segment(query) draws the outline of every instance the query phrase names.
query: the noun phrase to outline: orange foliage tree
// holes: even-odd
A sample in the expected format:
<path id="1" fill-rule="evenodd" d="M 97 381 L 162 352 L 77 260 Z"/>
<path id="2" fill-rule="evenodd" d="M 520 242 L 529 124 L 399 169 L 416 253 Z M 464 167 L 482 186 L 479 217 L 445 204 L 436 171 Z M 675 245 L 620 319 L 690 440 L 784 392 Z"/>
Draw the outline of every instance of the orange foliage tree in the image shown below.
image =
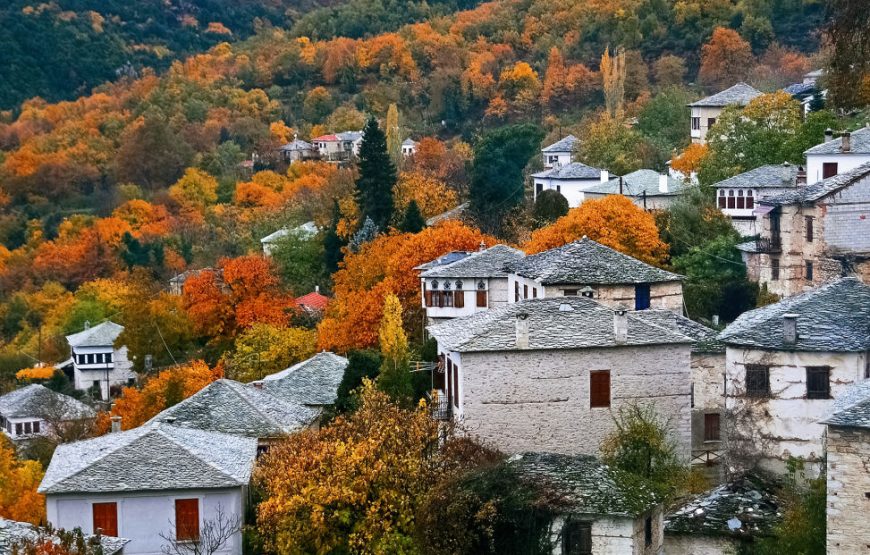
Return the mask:
<path id="1" fill-rule="evenodd" d="M 693 143 L 686 148 L 681 154 L 672 160 L 671 168 L 682 173 L 684 176 L 689 177 L 692 172 L 697 172 L 705 158 L 709 155 L 709 151 L 706 144 L 701 144 Z"/>
<path id="2" fill-rule="evenodd" d="M 532 254 L 558 247 L 586 236 L 600 243 L 649 263 L 660 265 L 665 261 L 668 249 L 666 244 L 660 239 L 654 217 L 637 206 L 624 196 L 611 195 L 599 200 L 587 200 L 551 225 L 535 231 L 529 241 L 523 248 L 527 253 Z"/>
<path id="3" fill-rule="evenodd" d="M 397 213 L 402 214 L 412 200 L 416 202 L 424 218 L 430 218 L 454 208 L 458 203 L 458 197 L 455 191 L 451 189 L 442 181 L 424 172 L 413 171 L 400 174 L 399 179 L 394 189 L 395 205 Z"/>
<path id="4" fill-rule="evenodd" d="M 453 250 L 476 250 L 482 241 L 490 246 L 497 240 L 454 220 L 449 220 L 415 234 L 405 233 L 394 233 L 380 236 L 362 247 L 358 253 L 349 253 L 345 258 L 341 268 L 334 276 L 334 299 L 330 302 L 326 316 L 318 328 L 320 348 L 344 352 L 350 349 L 372 347 L 378 345 L 378 332 L 386 295 L 393 293 L 399 297 L 405 313 L 411 315 L 404 318 L 410 335 L 418 336 L 421 309 L 418 272 L 413 268 Z"/>
<path id="5" fill-rule="evenodd" d="M 740 36 L 736 31 L 718 26 L 714 31 L 710 41 L 702 47 L 701 58 L 701 66 L 699 72 L 699 78 L 701 82 L 710 87 L 717 88 L 726 88 L 746 78 L 753 65 L 753 59 L 751 45 Z"/>
<path id="6" fill-rule="evenodd" d="M 14 446 L 4 436 L 0 436 L 0 518 L 39 524 L 45 520 L 45 501 L 43 496 L 36 492 L 44 474 L 39 462 L 21 460 L 16 459 Z"/>

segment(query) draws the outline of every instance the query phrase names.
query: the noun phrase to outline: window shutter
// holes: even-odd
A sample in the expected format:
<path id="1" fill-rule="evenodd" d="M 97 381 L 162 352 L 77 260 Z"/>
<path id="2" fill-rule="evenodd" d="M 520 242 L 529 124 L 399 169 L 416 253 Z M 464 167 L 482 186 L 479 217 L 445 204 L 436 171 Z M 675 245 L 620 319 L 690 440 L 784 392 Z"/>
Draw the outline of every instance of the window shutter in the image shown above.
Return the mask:
<path id="1" fill-rule="evenodd" d="M 704 441 L 720 441 L 720 415 L 717 413 L 704 414 L 705 433 L 704 431 Z"/>
<path id="2" fill-rule="evenodd" d="M 453 391 L 453 403 L 455 407 L 459 408 L 459 390 L 458 369 L 458 365 L 454 364 L 453 367 L 453 384 L 454 382 Z"/>
<path id="3" fill-rule="evenodd" d="M 426 290 L 424 294 L 425 299 L 425 303 L 427 307 L 431 307 L 433 306 L 432 301 L 432 291 L 428 290 Z"/>
<path id="4" fill-rule="evenodd" d="M 109 502 L 107 503 L 95 503 L 92 505 L 93 525 L 94 532 L 99 529 L 102 535 L 111 536 L 118 536 L 117 505 L 115 502 Z"/>
<path id="5" fill-rule="evenodd" d="M 477 307 L 487 307 L 487 292 L 484 290 L 478 290 L 476 293 L 476 303 Z"/>
<path id="6" fill-rule="evenodd" d="M 176 499 L 175 504 L 176 528 L 176 540 L 198 540 L 200 535 L 199 524 L 199 499 Z"/>
<path id="7" fill-rule="evenodd" d="M 599 407 L 610 407 L 610 371 L 605 370 L 601 371 L 594 371 L 590 373 L 590 407 L 594 408 Z"/>
<path id="8" fill-rule="evenodd" d="M 464 291 L 457 290 L 453 292 L 454 298 L 454 307 L 459 308 L 464 308 Z"/>

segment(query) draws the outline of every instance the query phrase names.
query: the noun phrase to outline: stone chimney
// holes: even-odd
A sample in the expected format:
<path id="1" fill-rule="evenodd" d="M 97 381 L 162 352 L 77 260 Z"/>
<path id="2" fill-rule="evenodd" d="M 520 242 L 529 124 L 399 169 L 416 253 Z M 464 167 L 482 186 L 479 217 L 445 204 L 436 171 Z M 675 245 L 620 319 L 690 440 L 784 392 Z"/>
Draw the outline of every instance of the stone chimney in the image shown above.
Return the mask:
<path id="1" fill-rule="evenodd" d="M 600 179 L 601 182 L 604 183 L 610 180 L 609 171 L 607 170 L 601 170 Z"/>
<path id="2" fill-rule="evenodd" d="M 833 131 L 831 128 L 827 128 L 824 133 L 825 142 L 827 142 L 833 140 Z"/>
<path id="3" fill-rule="evenodd" d="M 800 186 L 807 184 L 807 172 L 803 166 L 799 166 L 796 176 L 796 185 Z"/>
<path id="4" fill-rule="evenodd" d="M 256 389 L 262 390 L 263 388 L 263 382 L 261 381 L 255 381 L 250 384 Z"/>
<path id="5" fill-rule="evenodd" d="M 782 181 L 788 184 L 791 180 L 791 166 L 789 162 L 783 162 L 781 169 Z"/>
<path id="6" fill-rule="evenodd" d="M 796 345 L 798 337 L 797 328 L 797 322 L 798 314 L 791 313 L 783 314 L 783 343 L 787 345 Z"/>
<path id="7" fill-rule="evenodd" d="M 658 184 L 658 191 L 661 193 L 669 193 L 669 182 L 668 184 L 669 179 L 668 175 L 664 174 L 660 174 Z"/>
<path id="8" fill-rule="evenodd" d="M 118 433 L 121 431 L 121 427 L 122 417 L 117 415 L 111 417 L 111 433 Z"/>
<path id="9" fill-rule="evenodd" d="M 320 292 L 319 285 L 315 285 L 315 292 L 318 293 Z"/>
<path id="10" fill-rule="evenodd" d="M 618 345 L 626 342 L 628 333 L 627 326 L 627 309 L 621 307 L 614 310 L 614 331 L 615 341 Z"/>
<path id="11" fill-rule="evenodd" d="M 479 252 L 482 252 L 486 250 L 486 245 L 484 241 L 481 241 L 479 245 Z"/>
<path id="12" fill-rule="evenodd" d="M 851 132 L 844 132 L 841 136 L 841 152 L 851 152 Z"/>
<path id="13" fill-rule="evenodd" d="M 529 329 L 528 314 L 521 312 L 517 314 L 515 323 L 516 331 L 516 347 L 519 349 L 525 349 L 529 348 Z"/>

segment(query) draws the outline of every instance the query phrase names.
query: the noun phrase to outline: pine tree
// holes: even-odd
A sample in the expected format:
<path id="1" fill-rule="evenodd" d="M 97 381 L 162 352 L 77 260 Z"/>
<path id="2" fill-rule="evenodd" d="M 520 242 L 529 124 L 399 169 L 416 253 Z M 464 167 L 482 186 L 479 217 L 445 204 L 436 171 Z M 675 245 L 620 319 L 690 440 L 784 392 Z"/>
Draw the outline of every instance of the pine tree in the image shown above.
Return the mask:
<path id="1" fill-rule="evenodd" d="M 397 180 L 396 169 L 387 151 L 386 138 L 384 133 L 379 127 L 376 120 L 372 117 L 368 121 L 365 127 L 359 155 L 359 177 L 356 183 L 356 197 L 363 220 L 370 217 L 378 229 L 385 229 L 392 217 L 394 208 L 393 190 Z"/>
<path id="2" fill-rule="evenodd" d="M 425 226 L 425 221 L 415 200 L 411 200 L 405 212 L 400 228 L 401 232 L 416 233 L 422 231 Z"/>
<path id="3" fill-rule="evenodd" d="M 337 229 L 341 216 L 338 201 L 334 200 L 332 220 L 323 237 L 324 259 L 325 267 L 329 275 L 334 274 L 338 269 L 339 264 L 343 259 L 344 254 L 342 249 L 347 243 L 337 234 Z"/>

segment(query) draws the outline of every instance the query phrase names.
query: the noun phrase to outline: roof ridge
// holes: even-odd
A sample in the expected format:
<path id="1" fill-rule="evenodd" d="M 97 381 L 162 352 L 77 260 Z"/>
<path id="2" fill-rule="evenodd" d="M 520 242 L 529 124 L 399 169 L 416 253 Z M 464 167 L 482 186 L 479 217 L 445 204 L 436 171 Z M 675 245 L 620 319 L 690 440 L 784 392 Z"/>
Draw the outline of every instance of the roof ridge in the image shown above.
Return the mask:
<path id="1" fill-rule="evenodd" d="M 234 386 L 230 386 L 231 390 L 258 414 L 262 416 L 275 426 L 286 431 L 286 427 L 279 422 L 276 418 L 260 409 L 246 396 L 249 391 L 257 391 L 282 403 L 287 404 L 287 403 L 279 399 L 264 389 L 259 389 L 255 387 L 250 388 L 245 384 L 231 380 L 226 380 L 229 382 L 237 383 L 242 387 L 238 391 Z M 240 390 L 244 390 L 243 394 Z"/>
<path id="2" fill-rule="evenodd" d="M 58 447 L 58 451 L 65 446 L 71 446 L 79 443 L 88 442 L 95 442 L 104 438 L 111 437 L 111 435 L 118 435 L 123 434 L 127 437 L 132 437 L 129 441 L 116 443 L 115 448 L 109 450 L 94 459 L 81 468 L 70 474 L 65 475 L 48 486 L 45 486 L 41 483 L 37 490 L 52 488 L 79 475 L 93 466 L 97 463 L 104 460 L 118 451 L 130 445 L 131 443 L 152 432 L 154 430 L 146 429 L 146 424 L 139 427 L 113 434 L 109 434 L 105 435 L 73 442 L 68 444 L 62 444 Z"/>
<path id="3" fill-rule="evenodd" d="M 226 470 L 218 466 L 210 460 L 207 460 L 173 437 L 167 430 L 171 428 L 173 432 L 182 434 L 193 431 L 197 433 L 212 434 L 234 437 L 229 434 L 207 430 L 196 430 L 172 426 L 163 426 L 157 425 L 153 427 L 157 433 L 181 449 L 189 454 L 197 460 L 219 472 L 224 478 L 228 478 L 234 482 L 239 483 L 238 479 Z"/>

